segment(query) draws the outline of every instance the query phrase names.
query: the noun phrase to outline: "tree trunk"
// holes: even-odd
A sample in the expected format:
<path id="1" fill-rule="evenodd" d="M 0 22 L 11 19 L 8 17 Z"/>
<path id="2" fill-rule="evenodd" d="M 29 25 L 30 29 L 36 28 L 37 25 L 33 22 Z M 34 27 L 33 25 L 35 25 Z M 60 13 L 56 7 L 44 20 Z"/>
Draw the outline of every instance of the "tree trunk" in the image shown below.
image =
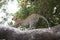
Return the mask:
<path id="1" fill-rule="evenodd" d="M 16 28 L 10 27 L 0 26 L 0 39 L 11 40 L 60 40 L 60 25 L 57 25 L 57 26 L 50 28 L 43 28 L 30 30 L 22 31 Z"/>

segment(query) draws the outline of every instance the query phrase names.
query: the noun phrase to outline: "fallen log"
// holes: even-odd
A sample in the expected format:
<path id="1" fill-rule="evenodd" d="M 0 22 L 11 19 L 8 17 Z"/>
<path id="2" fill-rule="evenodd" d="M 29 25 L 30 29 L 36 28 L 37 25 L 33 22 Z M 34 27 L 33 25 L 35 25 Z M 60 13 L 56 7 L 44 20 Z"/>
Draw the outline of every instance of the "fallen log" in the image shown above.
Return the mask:
<path id="1" fill-rule="evenodd" d="M 57 25 L 57 26 L 50 28 L 43 28 L 30 30 L 22 31 L 16 28 L 12 27 L 0 26 L 0 39 L 11 40 L 60 40 L 60 25 Z"/>

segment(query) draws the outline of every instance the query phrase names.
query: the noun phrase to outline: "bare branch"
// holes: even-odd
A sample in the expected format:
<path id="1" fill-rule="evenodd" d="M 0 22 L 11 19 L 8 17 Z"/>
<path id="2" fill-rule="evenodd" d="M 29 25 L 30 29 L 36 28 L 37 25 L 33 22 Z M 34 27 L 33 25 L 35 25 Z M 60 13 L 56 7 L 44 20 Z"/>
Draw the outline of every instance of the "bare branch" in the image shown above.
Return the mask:
<path id="1" fill-rule="evenodd" d="M 0 26 L 0 39 L 11 40 L 60 40 L 60 30 L 59 32 L 60 28 L 60 25 L 57 25 L 57 26 L 50 28 L 51 29 L 47 28 L 36 29 L 30 30 L 22 31 L 16 28 L 10 27 Z"/>

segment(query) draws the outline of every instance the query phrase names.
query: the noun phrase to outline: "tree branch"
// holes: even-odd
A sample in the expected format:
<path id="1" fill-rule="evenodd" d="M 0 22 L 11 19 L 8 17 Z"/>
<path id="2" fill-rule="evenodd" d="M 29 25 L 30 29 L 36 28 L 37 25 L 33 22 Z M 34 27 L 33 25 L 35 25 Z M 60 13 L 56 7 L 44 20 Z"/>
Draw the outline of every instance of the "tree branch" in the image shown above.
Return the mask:
<path id="1" fill-rule="evenodd" d="M 60 40 L 60 25 L 56 25 L 58 26 L 53 27 L 49 29 L 50 28 L 43 28 L 30 30 L 22 31 L 16 28 L 10 27 L 0 26 L 0 39 L 11 40 Z"/>

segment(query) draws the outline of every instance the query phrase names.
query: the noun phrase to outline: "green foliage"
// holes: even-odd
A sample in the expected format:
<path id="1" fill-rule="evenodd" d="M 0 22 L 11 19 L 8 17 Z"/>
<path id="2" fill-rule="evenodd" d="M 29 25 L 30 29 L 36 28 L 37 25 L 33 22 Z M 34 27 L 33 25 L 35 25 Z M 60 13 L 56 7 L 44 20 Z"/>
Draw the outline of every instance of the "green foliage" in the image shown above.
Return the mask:
<path id="1" fill-rule="evenodd" d="M 6 0 L 0 0 L 0 7 L 1 9 L 2 5 L 6 3 Z"/>
<path id="2" fill-rule="evenodd" d="M 16 17 L 18 17 L 18 18 L 25 18 L 28 17 L 30 14 L 32 14 L 32 13 L 37 13 L 43 15 L 44 17 L 46 17 L 47 20 L 48 20 L 51 27 L 57 25 L 57 24 L 60 24 L 60 0 L 44 0 L 44 1 L 43 0 L 36 0 L 34 1 L 34 0 L 28 0 L 28 3 L 26 7 L 24 7 L 24 5 L 22 4 L 23 1 L 21 3 L 21 6 L 20 7 L 22 8 L 16 14 L 13 15 L 16 15 Z M 37 23 L 36 27 L 37 26 L 36 28 L 39 28 L 39 25 L 40 27 L 47 27 L 47 23 L 44 20 L 41 20 Z M 29 4 L 30 6 L 28 6 Z M 44 1 L 45 1 L 45 2 Z M 28 7 L 27 6 L 28 6 Z"/>
<path id="3" fill-rule="evenodd" d="M 40 6 L 40 0 L 36 1 L 38 0 L 34 1 L 37 3 L 34 3 L 30 0 L 28 1 L 30 4 L 27 3 L 27 6 L 25 7 L 24 8 L 23 1 L 23 0 L 22 1 L 20 0 L 21 2 L 20 7 L 21 7 L 19 11 L 14 14 L 15 17 L 23 19 L 27 18 L 30 14 L 35 13 L 39 10 Z M 30 5 L 31 6 L 27 7 L 29 4 Z M 39 2 L 39 3 L 38 4 L 38 2 Z"/>
<path id="4" fill-rule="evenodd" d="M 10 26 L 14 23 L 12 21 L 7 24 Z"/>
<path id="5" fill-rule="evenodd" d="M 13 16 L 18 18 L 25 19 L 29 14 L 29 10 L 25 9 L 22 9 L 20 10 L 14 14 L 13 15 Z"/>
<path id="6" fill-rule="evenodd" d="M 60 0 L 50 0 L 46 1 L 48 2 L 48 9 L 49 13 L 48 11 L 48 16 L 45 16 L 48 18 L 50 25 L 50 26 L 54 26 L 55 25 L 60 24 L 59 19 L 60 19 L 59 14 L 60 16 L 59 12 L 60 14 L 60 1 L 59 3 Z M 45 15 L 47 15 L 46 13 Z M 55 8 L 57 9 L 54 9 Z M 54 11 L 55 11 L 55 12 L 54 13 Z"/>
<path id="7" fill-rule="evenodd" d="M 36 28 L 47 28 L 48 26 L 47 22 L 45 20 L 41 19 L 36 23 Z"/>

